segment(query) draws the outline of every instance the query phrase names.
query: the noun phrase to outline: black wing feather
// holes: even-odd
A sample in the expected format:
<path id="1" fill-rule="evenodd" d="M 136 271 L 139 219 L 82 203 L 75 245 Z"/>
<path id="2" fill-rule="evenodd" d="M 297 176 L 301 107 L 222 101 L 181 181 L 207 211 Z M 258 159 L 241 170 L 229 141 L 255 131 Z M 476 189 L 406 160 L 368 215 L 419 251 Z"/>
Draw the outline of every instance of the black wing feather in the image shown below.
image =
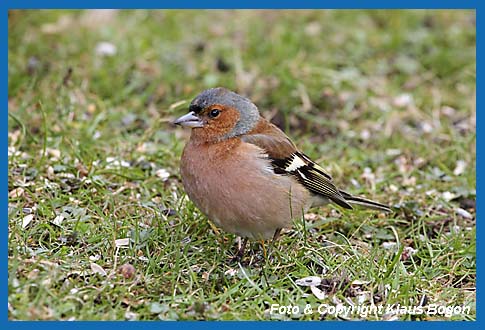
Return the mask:
<path id="1" fill-rule="evenodd" d="M 275 173 L 279 174 L 292 175 L 309 190 L 315 194 L 320 195 L 329 199 L 341 206 L 348 209 L 352 209 L 352 206 L 348 203 L 334 184 L 330 175 L 329 175 L 320 167 L 316 164 L 307 156 L 300 152 L 296 152 L 286 158 L 282 159 L 272 159 L 272 163 Z"/>

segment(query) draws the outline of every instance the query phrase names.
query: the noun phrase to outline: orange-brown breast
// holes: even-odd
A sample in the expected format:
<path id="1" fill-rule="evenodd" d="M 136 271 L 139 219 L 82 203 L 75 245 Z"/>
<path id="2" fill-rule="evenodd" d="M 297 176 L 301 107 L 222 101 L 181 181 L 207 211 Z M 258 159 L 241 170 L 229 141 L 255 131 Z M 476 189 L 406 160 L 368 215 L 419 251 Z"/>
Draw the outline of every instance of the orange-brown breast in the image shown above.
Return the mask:
<path id="1" fill-rule="evenodd" d="M 189 197 L 200 210 L 211 220 L 226 231 L 245 237 L 257 239 L 266 239 L 271 238 L 277 228 L 291 227 L 293 218 L 301 217 L 304 211 L 309 207 L 310 197 L 307 190 L 290 177 L 274 174 L 270 162 L 262 149 L 255 145 L 243 142 L 238 138 L 232 138 L 219 143 L 211 144 L 197 144 L 191 139 L 184 150 L 181 162 L 181 171 L 184 187 Z"/>

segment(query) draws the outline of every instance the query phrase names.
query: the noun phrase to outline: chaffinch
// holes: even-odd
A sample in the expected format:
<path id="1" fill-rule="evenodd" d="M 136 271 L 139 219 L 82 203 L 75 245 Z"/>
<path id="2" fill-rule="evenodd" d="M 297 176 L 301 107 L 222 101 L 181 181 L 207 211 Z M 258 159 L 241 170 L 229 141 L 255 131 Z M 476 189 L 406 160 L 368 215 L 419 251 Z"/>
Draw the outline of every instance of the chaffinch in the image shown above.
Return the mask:
<path id="1" fill-rule="evenodd" d="M 301 217 L 311 207 L 320 206 L 332 202 L 346 209 L 352 209 L 352 205 L 357 204 L 365 207 L 389 212 L 389 207 L 380 203 L 352 195 L 337 188 L 330 175 L 297 148 L 291 140 L 277 127 L 260 116 L 258 109 L 250 100 L 224 88 L 219 87 L 206 90 L 199 94 L 190 104 L 188 113 L 175 120 L 174 124 L 192 128 L 190 139 L 183 151 L 180 168 L 183 185 L 188 196 L 201 211 L 219 227 L 228 232 L 250 239 L 267 239 L 278 236 L 281 229 L 291 227 L 292 219 Z"/>

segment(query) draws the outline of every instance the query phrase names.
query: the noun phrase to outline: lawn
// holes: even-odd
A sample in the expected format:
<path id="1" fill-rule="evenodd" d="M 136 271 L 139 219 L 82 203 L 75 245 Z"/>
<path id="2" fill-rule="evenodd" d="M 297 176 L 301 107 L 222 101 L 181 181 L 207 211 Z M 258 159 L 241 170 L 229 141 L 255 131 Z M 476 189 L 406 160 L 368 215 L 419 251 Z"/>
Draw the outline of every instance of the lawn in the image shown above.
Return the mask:
<path id="1" fill-rule="evenodd" d="M 475 11 L 343 11 L 339 10 L 257 11 L 145 11 L 9 11 L 8 123 L 8 316 L 10 320 L 379 320 L 476 320 L 476 151 L 475 96 L 476 90 Z M 178 169 L 181 154 L 190 132 L 169 123 L 187 110 L 188 104 L 202 89 L 221 85 L 250 97 L 264 115 L 290 135 L 297 145 L 330 173 L 340 188 L 392 206 L 392 214 L 357 209 L 349 212 L 334 205 L 311 210 L 275 242 L 253 242 L 240 264 L 231 261 L 238 243 L 235 236 L 219 230 L 185 197 Z M 303 286 L 310 275 L 313 286 Z"/>

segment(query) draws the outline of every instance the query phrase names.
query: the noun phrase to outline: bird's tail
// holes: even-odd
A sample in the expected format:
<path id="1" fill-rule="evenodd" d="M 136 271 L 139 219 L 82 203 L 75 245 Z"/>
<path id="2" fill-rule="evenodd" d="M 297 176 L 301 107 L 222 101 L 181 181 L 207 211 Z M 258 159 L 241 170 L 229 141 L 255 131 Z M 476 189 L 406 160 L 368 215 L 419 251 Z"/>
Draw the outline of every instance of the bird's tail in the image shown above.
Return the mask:
<path id="1" fill-rule="evenodd" d="M 350 194 L 344 191 L 341 190 L 339 191 L 344 198 L 348 203 L 353 204 L 359 205 L 367 208 L 384 211 L 385 212 L 391 212 L 391 211 L 390 207 L 380 203 L 367 199 L 361 197 L 357 197 Z"/>

